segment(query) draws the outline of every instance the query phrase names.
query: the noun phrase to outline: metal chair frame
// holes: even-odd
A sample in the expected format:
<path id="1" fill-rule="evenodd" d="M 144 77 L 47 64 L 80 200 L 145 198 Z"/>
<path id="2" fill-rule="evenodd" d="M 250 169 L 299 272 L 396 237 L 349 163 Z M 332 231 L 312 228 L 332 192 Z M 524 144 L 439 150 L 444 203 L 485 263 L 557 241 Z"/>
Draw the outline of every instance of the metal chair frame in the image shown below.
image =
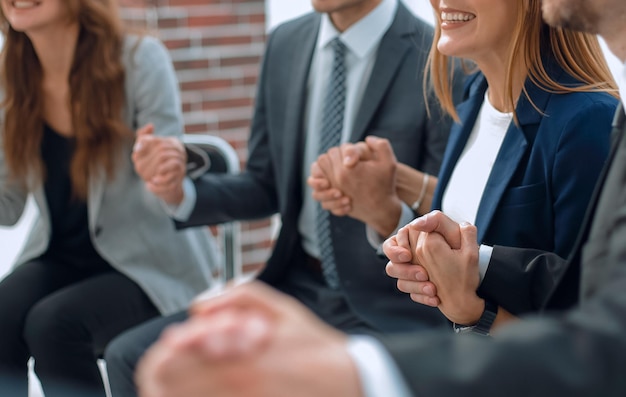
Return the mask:
<path id="1" fill-rule="evenodd" d="M 226 141 L 223 138 L 207 134 L 185 134 L 182 142 L 186 145 L 192 145 L 201 149 L 207 154 L 211 162 L 206 172 L 236 174 L 240 171 L 239 159 L 233 147 Z M 226 281 L 240 275 L 242 270 L 241 259 L 240 224 L 237 220 L 221 224 L 217 226 L 218 232 L 218 238 L 223 252 L 224 262 L 224 271 L 221 277 Z"/>

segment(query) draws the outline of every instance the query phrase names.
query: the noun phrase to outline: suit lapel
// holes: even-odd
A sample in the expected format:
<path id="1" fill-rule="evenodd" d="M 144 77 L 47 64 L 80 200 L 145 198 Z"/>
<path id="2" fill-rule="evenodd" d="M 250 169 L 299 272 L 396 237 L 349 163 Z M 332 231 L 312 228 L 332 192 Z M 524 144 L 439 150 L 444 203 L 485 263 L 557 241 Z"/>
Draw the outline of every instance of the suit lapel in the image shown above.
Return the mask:
<path id="1" fill-rule="evenodd" d="M 300 29 L 298 36 L 293 38 L 292 44 L 301 48 L 300 55 L 284 61 L 292 63 L 291 83 L 288 98 L 288 107 L 283 111 L 286 116 L 285 129 L 282 135 L 285 159 L 283 164 L 288 171 L 287 182 L 288 186 L 287 191 L 289 195 L 286 199 L 296 205 L 290 207 L 296 211 L 300 211 L 302 190 L 301 182 L 305 140 L 304 133 L 304 120 L 307 92 L 308 78 L 320 24 L 320 17 L 318 16 Z M 293 198 L 300 198 L 298 201 Z"/>
<path id="2" fill-rule="evenodd" d="M 538 110 L 544 112 L 551 94 L 541 89 L 528 80 L 525 86 L 528 97 L 524 93 L 520 96 L 516 110 L 519 126 L 512 122 L 508 129 L 487 181 L 477 213 L 475 223 L 478 229 L 478 241 L 482 242 L 497 208 L 517 169 L 529 146 L 533 141 L 543 116 Z M 532 99 L 532 103 L 528 98 Z"/>
<path id="3" fill-rule="evenodd" d="M 409 12 L 403 5 L 399 3 L 397 12 L 393 22 L 388 30 L 381 40 L 377 53 L 376 59 L 355 120 L 353 130 L 350 135 L 350 141 L 355 142 L 362 140 L 365 136 L 369 124 L 378 107 L 379 107 L 398 68 L 402 63 L 411 45 L 418 45 L 407 39 L 414 31 L 409 22 Z M 416 69 L 416 77 L 418 72 Z"/>
<path id="4" fill-rule="evenodd" d="M 448 185 L 450 179 L 453 171 L 472 131 L 478 114 L 481 108 L 487 86 L 486 80 L 481 76 L 471 86 L 468 99 L 460 104 L 456 107 L 457 113 L 461 122 L 453 125 L 451 129 L 441 169 L 438 176 L 439 179 L 438 186 L 434 194 L 433 203 L 433 209 L 441 209 L 443 193 L 442 188 Z"/>

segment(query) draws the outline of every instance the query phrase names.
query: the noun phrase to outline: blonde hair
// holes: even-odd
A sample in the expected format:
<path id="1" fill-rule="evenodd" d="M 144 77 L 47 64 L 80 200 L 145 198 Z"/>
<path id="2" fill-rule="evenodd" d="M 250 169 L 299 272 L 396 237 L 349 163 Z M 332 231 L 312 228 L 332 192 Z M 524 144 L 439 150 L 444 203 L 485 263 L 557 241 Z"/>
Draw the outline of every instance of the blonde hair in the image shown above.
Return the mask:
<path id="1" fill-rule="evenodd" d="M 123 33 L 117 7 L 113 0 L 68 0 L 66 4 L 70 17 L 79 24 L 79 33 L 69 77 L 70 99 L 70 108 L 72 115 L 72 128 L 76 144 L 70 167 L 73 194 L 83 199 L 87 196 L 89 171 L 97 167 L 103 167 L 110 180 L 114 173 L 116 156 L 120 151 L 123 141 L 132 137 L 132 131 L 123 123 L 122 112 L 125 99 L 124 88 L 125 71 L 122 62 Z M 4 47 L 0 56 L 0 83 L 5 95 L 1 104 L 5 114 L 2 130 L 3 138 L 3 148 L 10 176 L 25 186 L 30 176 L 34 176 L 33 182 L 45 179 L 45 171 L 40 152 L 44 126 L 42 89 L 43 71 L 31 41 L 25 33 L 14 30 L 0 10 L 0 22 L 5 39 Z"/>
<path id="2" fill-rule="evenodd" d="M 582 92 L 606 92 L 618 98 L 618 89 L 600 47 L 597 37 L 590 34 L 559 28 L 550 27 L 542 20 L 540 0 L 517 1 L 519 17 L 515 27 L 506 70 L 506 90 L 507 108 L 514 109 L 517 100 L 513 92 L 513 81 L 517 56 L 522 56 L 527 70 L 527 75 L 533 83 L 547 91 L 557 93 Z M 452 82 L 455 77 L 451 59 L 437 50 L 437 46 L 441 33 L 439 16 L 437 16 L 434 38 L 426 68 L 425 78 L 438 99 L 441 107 L 458 122 L 458 117 L 454 105 L 452 93 Z M 575 86 L 565 86 L 554 80 L 545 69 L 542 59 L 547 49 L 550 55 L 568 74 L 582 83 Z M 522 92 L 528 97 L 525 87 Z M 464 67 L 469 64 L 464 61 Z"/>

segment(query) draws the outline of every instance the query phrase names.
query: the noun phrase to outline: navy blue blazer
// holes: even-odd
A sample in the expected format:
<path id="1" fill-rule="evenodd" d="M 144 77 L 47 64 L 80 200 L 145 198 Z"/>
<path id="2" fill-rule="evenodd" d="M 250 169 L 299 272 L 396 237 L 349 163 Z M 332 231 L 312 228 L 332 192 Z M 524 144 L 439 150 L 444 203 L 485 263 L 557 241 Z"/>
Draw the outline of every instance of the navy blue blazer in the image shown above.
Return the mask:
<path id="1" fill-rule="evenodd" d="M 481 198 L 475 222 L 478 230 L 478 243 L 540 249 L 566 258 L 571 252 L 589 200 L 609 151 L 611 123 L 618 101 L 606 93 L 578 93 L 556 94 L 543 90 L 528 79 L 525 86 L 532 103 L 522 93 L 516 108 L 519 125 L 512 122 L 508 129 Z M 473 128 L 487 89 L 486 79 L 480 72 L 467 81 L 466 100 L 457 106 L 460 122 L 453 124 L 433 200 L 433 209 L 441 209 L 442 197 L 455 166 L 464 148 Z M 553 67 L 549 71 L 555 80 L 568 85 L 576 85 L 576 81 L 561 69 Z"/>

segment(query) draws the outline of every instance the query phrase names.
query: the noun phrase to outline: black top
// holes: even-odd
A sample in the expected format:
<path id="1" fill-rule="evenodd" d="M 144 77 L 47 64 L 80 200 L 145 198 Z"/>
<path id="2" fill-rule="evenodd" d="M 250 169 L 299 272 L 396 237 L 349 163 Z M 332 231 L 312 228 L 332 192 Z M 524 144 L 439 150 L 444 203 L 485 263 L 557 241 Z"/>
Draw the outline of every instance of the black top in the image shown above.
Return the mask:
<path id="1" fill-rule="evenodd" d="M 88 209 L 85 201 L 76 197 L 73 193 L 70 177 L 70 164 L 75 147 L 75 139 L 62 136 L 46 125 L 41 148 L 41 153 L 46 171 L 45 176 L 44 188 L 48 206 L 51 225 L 51 238 L 46 256 L 77 267 L 88 267 L 92 269 L 109 269 L 110 265 L 98 254 L 93 245 L 90 237 L 88 225 Z"/>

